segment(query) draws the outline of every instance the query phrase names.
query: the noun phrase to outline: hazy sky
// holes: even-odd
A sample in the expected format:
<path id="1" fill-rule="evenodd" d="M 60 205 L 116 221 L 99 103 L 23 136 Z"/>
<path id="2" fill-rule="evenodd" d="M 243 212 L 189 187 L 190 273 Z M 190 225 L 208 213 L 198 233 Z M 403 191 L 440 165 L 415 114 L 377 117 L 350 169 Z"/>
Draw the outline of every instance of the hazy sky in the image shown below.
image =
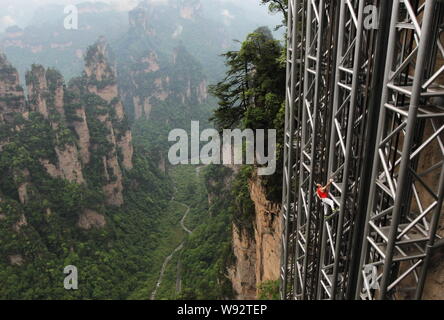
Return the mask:
<path id="1" fill-rule="evenodd" d="M 117 10 L 128 11 L 135 7 L 139 2 L 139 0 L 0 0 L 0 32 L 8 27 L 16 24 L 24 28 L 28 22 L 33 16 L 34 11 L 40 6 L 50 4 L 62 4 L 66 5 L 71 4 L 75 4 L 83 2 L 104 2 L 112 5 L 116 7 Z M 242 6 L 254 6 L 259 7 L 259 0 L 220 0 L 222 1 L 233 2 Z M 150 0 L 156 2 L 163 2 L 169 0 Z M 207 1 L 214 1 L 212 0 L 200 0 L 204 3 Z M 263 11 L 267 10 L 264 6 Z"/>

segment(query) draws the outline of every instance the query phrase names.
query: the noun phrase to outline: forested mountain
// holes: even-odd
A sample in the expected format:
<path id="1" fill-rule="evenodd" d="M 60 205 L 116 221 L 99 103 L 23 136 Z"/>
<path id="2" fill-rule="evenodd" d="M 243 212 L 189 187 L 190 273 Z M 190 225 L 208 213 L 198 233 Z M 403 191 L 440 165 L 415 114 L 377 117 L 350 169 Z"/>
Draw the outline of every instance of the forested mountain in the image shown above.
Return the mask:
<path id="1" fill-rule="evenodd" d="M 56 68 L 68 80 L 80 74 L 83 68 L 84 56 L 87 47 L 96 41 L 99 36 L 106 35 L 107 39 L 111 42 L 119 38 L 124 34 L 128 27 L 127 13 L 114 10 L 109 4 L 95 2 L 87 2 L 77 5 L 79 17 L 77 30 L 65 29 L 64 20 L 68 14 L 64 14 L 64 4 L 55 4 L 42 7 L 36 11 L 29 25 L 23 28 L 16 26 L 8 27 L 0 41 L 0 46 L 4 51 L 13 65 L 18 69 L 20 76 L 24 79 L 24 75 L 29 66 L 34 63 L 49 67 Z"/>
<path id="2" fill-rule="evenodd" d="M 17 72 L 2 54 L 0 58 L 0 109 L 1 113 L 0 133 L 0 236 L 1 241 L 0 256 L 0 297 L 9 299 L 54 298 L 126 298 L 144 278 L 144 274 L 152 265 L 149 248 L 156 248 L 159 213 L 165 209 L 172 188 L 163 176 L 138 149 L 133 156 L 131 132 L 117 90 L 115 71 L 107 61 L 106 44 L 100 40 L 87 51 L 84 74 L 66 85 L 61 75 L 55 70 L 33 65 L 26 77 L 28 100 L 24 96 L 24 89 L 20 86 Z M 83 284 L 77 292 L 63 290 L 60 266 L 73 264 L 83 270 Z M 109 283 L 121 283 L 110 290 Z"/>
<path id="3" fill-rule="evenodd" d="M 79 30 L 64 30 L 63 25 L 63 7 L 57 5 L 44 8 L 37 13 L 41 17 L 24 29 L 13 27 L 6 30 L 2 43 L 5 53 L 0 55 L 0 299 L 150 299 L 194 299 L 256 298 L 262 292 L 274 294 L 278 256 L 278 207 L 280 167 L 274 176 L 264 179 L 257 177 L 255 166 L 172 167 L 165 158 L 169 148 L 168 133 L 173 128 L 189 129 L 192 120 L 201 122 L 201 128 L 281 128 L 284 79 L 281 42 L 273 37 L 271 29 L 281 21 L 280 17 L 266 18 L 255 9 L 225 1 L 171 0 L 167 2 L 143 1 L 127 14 L 102 3 L 86 3 L 79 5 Z M 63 267 L 74 264 L 79 270 L 79 290 L 68 291 L 63 288 Z M 162 267 L 169 255 L 172 259 L 162 273 Z M 266 22 L 269 27 L 256 28 Z M 238 84 L 247 89 L 238 91 Z"/>
<path id="4" fill-rule="evenodd" d="M 230 243 L 230 254 L 222 267 L 227 273 L 231 283 L 234 296 L 241 299 L 277 298 L 280 260 L 281 224 L 280 214 L 282 163 L 282 149 L 278 144 L 277 151 L 277 170 L 272 176 L 258 176 L 256 165 L 247 165 L 236 168 L 234 177 L 226 178 L 231 182 L 228 188 L 231 192 L 232 201 L 228 211 L 225 197 L 217 192 L 218 188 L 212 189 L 214 206 L 213 210 L 219 214 L 228 214 L 231 222 Z M 285 52 L 278 40 L 274 39 L 269 29 L 262 26 L 248 35 L 238 51 L 229 51 L 224 55 L 228 69 L 224 79 L 211 87 L 211 91 L 218 100 L 218 107 L 214 112 L 213 120 L 217 128 L 264 129 L 277 129 L 277 141 L 283 141 L 283 134 L 285 87 Z M 222 168 L 215 168 L 207 174 L 212 181 L 220 181 L 220 175 L 225 174 Z"/>
<path id="5" fill-rule="evenodd" d="M 160 297 L 171 299 L 214 299 L 237 298 L 246 299 L 267 298 L 277 298 L 279 271 L 281 231 L 280 207 L 282 163 L 281 154 L 277 153 L 279 167 L 274 175 L 265 177 L 257 176 L 257 166 L 231 166 L 211 165 L 201 169 L 199 178 L 192 177 L 194 170 L 192 166 L 179 172 L 174 172 L 174 180 L 178 184 L 178 200 L 194 209 L 188 221 L 188 225 L 192 225 L 194 231 L 187 239 L 183 249 L 166 273 L 166 278 L 160 290 Z M 282 138 L 285 68 L 282 60 L 283 48 L 277 40 L 273 38 L 268 28 L 258 28 L 242 42 L 240 50 L 228 52 L 225 57 L 228 70 L 225 78 L 211 87 L 211 91 L 218 100 L 218 105 L 213 114 L 214 125 L 219 129 L 224 128 L 274 128 L 278 129 L 278 139 Z M 175 292 L 176 276 L 180 279 L 181 293 Z"/>
<path id="6" fill-rule="evenodd" d="M 363 3 L 358 0 L 341 9 L 332 1 L 320 12 L 309 6 L 301 31 L 310 27 L 310 16 L 327 31 L 316 35 L 321 48 L 327 46 L 326 63 L 318 61 L 319 88 L 337 87 L 335 93 L 319 95 L 330 99 L 332 109 L 315 108 L 315 116 L 304 114 L 303 120 L 314 121 L 311 142 L 305 145 L 307 134 L 287 133 L 288 147 L 301 151 L 300 170 L 288 162 L 285 178 L 286 190 L 302 190 L 296 203 L 293 195 L 285 201 L 288 215 L 281 216 L 286 85 L 302 81 L 294 71 L 288 83 L 285 66 L 301 59 L 295 54 L 288 60 L 285 40 L 288 0 L 115 0 L 84 2 L 80 0 L 2 0 L 0 19 L 0 299 L 187 299 L 279 299 L 282 238 L 305 254 L 304 276 L 331 269 L 335 275 L 326 274 L 325 298 L 334 298 L 334 292 L 348 291 L 329 280 L 356 282 L 347 269 L 360 260 L 359 248 L 341 259 L 342 242 L 355 243 L 364 227 L 366 190 L 348 205 L 346 185 L 331 181 L 342 204 L 333 216 L 325 216 L 313 206 L 318 180 L 316 169 L 327 169 L 322 162 L 352 156 L 334 174 L 355 189 L 370 181 L 372 163 L 351 181 L 346 169 L 352 161 L 366 162 L 372 141 L 385 131 L 364 122 L 356 138 L 347 134 L 348 147 L 332 155 L 324 145 L 337 143 L 329 137 L 331 123 L 335 132 L 337 102 L 343 99 L 341 127 L 336 125 L 339 137 L 343 131 L 352 131 L 352 115 L 370 123 L 377 114 L 359 104 L 378 105 L 383 73 L 368 71 L 385 58 L 389 11 L 381 11 L 384 28 L 367 30 L 369 36 L 358 36 L 347 51 L 357 68 L 360 60 L 352 51 L 367 53 L 361 77 L 340 66 L 352 62 L 335 54 L 341 36 L 336 32 L 346 25 L 346 34 L 364 31 L 362 11 L 358 22 L 352 11 Z M 443 155 L 442 132 L 434 121 L 442 105 L 435 79 L 441 84 L 442 58 L 437 69 L 419 55 L 430 46 L 425 39 L 442 30 L 438 19 L 422 20 L 433 15 L 433 6 L 443 8 L 437 2 L 416 1 L 402 11 L 400 29 L 407 29 L 397 60 L 411 50 L 390 86 L 406 96 L 395 109 L 403 111 L 390 120 L 394 130 L 386 140 L 392 146 L 391 175 L 385 174 L 371 186 L 389 185 L 378 203 L 395 201 L 395 209 L 367 210 L 367 221 L 374 214 L 382 223 L 369 234 L 394 239 L 376 244 L 369 254 L 382 257 L 371 272 L 384 271 L 383 282 L 389 283 L 396 272 L 400 276 L 389 287 L 406 280 L 407 286 L 393 289 L 393 297 L 412 298 L 416 279 L 427 275 L 415 271 L 420 264 L 429 265 L 424 297 L 442 298 L 442 242 L 425 235 L 436 228 L 443 235 L 442 221 L 426 217 L 441 200 L 427 185 L 439 185 L 440 176 L 434 173 L 442 162 L 428 166 Z M 200 131 L 213 128 L 210 142 L 221 148 L 217 135 L 227 129 L 256 133 L 253 149 L 247 138 L 230 149 L 249 152 L 272 135 L 266 129 L 276 129 L 276 169 L 273 175 L 261 176 L 260 156 L 254 151 L 252 164 L 172 165 L 168 160 L 171 130 L 183 128 L 188 139 L 197 137 L 190 133 L 192 121 L 200 122 Z M 412 203 L 399 204 L 389 177 L 395 182 L 408 181 Z M 78 12 L 78 28 L 66 28 L 65 4 L 71 1 Z M 64 287 L 67 265 L 78 270 L 78 286 L 74 291 Z M 339 93 L 349 85 L 332 82 L 334 71 L 347 71 L 346 80 L 355 83 L 347 90 L 363 97 Z M 294 209 L 303 208 L 307 194 L 312 198 L 305 210 L 313 223 L 306 223 Z M 412 82 L 424 81 L 423 94 L 408 95 Z M 304 108 L 310 109 L 311 101 L 305 99 L 315 87 L 305 78 Z M 323 143 L 317 143 L 316 123 L 323 125 Z M 200 138 L 187 143 L 186 151 L 207 142 Z M 312 244 L 309 240 L 312 231 L 320 232 L 328 232 Z M 308 162 L 315 168 L 308 179 L 301 173 Z M 289 254 L 288 265 L 291 270 L 299 259 Z M 321 153 L 313 158 L 299 145 Z M 328 259 L 322 256 L 328 245 L 334 249 Z M 398 237 L 394 233 L 399 221 L 404 229 Z M 353 238 L 339 233 L 347 229 L 354 232 Z M 308 182 L 308 194 L 300 187 L 303 180 Z M 297 27 L 290 36 L 300 42 Z M 363 145 L 364 130 L 372 136 Z M 372 280 L 366 295 L 379 283 Z M 415 121 L 408 123 L 407 106 Z M 392 259 L 383 253 L 401 252 Z M 429 52 L 442 51 L 439 43 Z M 307 280 L 315 287 L 323 282 Z M 308 234 L 299 232 L 303 223 Z M 268 158 L 273 148 L 265 147 Z M 385 261 L 384 270 L 375 267 Z M 421 19 L 412 19 L 417 10 Z M 300 117 L 291 120 L 300 126 Z M 408 150 L 415 150 L 409 161 Z M 414 226 L 421 219 L 424 227 Z M 413 213 L 403 218 L 403 211 Z M 42 2 L 51 4 L 36 8 Z M 308 75 L 312 65 L 305 66 Z M 265 132 L 261 140 L 258 130 Z"/>
<path id="7" fill-rule="evenodd" d="M 70 30 L 64 28 L 64 20 L 69 15 L 64 13 L 65 6 L 61 4 L 53 4 L 41 7 L 34 13 L 34 18 L 24 27 L 12 26 L 6 29 L 3 36 L 0 32 L 0 45 L 22 77 L 30 64 L 37 63 L 58 69 L 67 80 L 79 74 L 83 68 L 83 57 L 87 47 L 99 37 L 105 35 L 113 48 L 117 49 L 125 45 L 131 45 L 130 50 L 134 55 L 141 54 L 140 50 L 151 49 L 170 55 L 174 49 L 181 44 L 204 66 L 206 76 L 213 80 L 223 75 L 223 60 L 218 56 L 237 44 L 233 40 L 242 39 L 254 28 L 264 24 L 272 26 L 279 23 L 279 18 L 267 15 L 265 10 L 258 10 L 255 5 L 253 9 L 247 4 L 238 4 L 234 2 L 219 0 L 177 0 L 161 1 L 145 0 L 128 13 L 115 6 L 100 2 L 85 2 L 76 4 L 78 11 L 78 29 Z M 138 35 L 141 44 L 134 43 Z"/>

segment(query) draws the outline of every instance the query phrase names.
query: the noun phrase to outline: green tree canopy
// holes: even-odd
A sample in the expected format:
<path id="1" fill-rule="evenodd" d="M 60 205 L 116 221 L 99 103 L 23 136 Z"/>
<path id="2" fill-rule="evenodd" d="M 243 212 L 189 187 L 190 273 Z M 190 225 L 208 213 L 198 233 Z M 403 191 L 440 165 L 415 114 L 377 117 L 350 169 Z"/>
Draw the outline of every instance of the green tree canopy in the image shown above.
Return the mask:
<path id="1" fill-rule="evenodd" d="M 281 27 L 286 24 L 288 16 L 288 0 L 261 0 L 261 4 L 268 5 L 268 8 L 271 13 L 281 13 L 283 16 L 283 25 L 277 27 Z"/>
<path id="2" fill-rule="evenodd" d="M 212 119 L 219 129 L 225 128 L 246 127 L 253 129 L 258 128 L 271 128 L 274 119 L 285 97 L 285 67 L 281 58 L 283 49 L 279 41 L 275 40 L 268 27 L 260 27 L 250 34 L 242 44 L 239 51 L 231 51 L 224 54 L 228 69 L 225 79 L 210 88 L 210 92 L 218 99 L 219 108 L 215 112 Z"/>

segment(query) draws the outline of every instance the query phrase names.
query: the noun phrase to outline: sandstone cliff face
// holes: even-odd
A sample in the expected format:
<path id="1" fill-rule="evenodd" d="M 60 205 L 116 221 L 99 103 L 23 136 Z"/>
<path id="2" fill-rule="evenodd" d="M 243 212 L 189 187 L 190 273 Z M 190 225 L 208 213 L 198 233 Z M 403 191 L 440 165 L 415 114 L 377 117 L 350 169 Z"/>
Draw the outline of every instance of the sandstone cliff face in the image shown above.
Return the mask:
<path id="1" fill-rule="evenodd" d="M 89 209 L 85 209 L 81 214 L 79 218 L 78 225 L 81 228 L 87 230 L 94 228 L 102 228 L 106 225 L 106 221 L 104 215 L 100 214 L 99 213 Z"/>
<path id="2" fill-rule="evenodd" d="M 23 265 L 24 261 L 24 258 L 20 255 L 11 255 L 8 257 L 11 265 L 19 266 Z"/>
<path id="3" fill-rule="evenodd" d="M 83 174 L 77 146 L 73 141 L 63 141 L 63 133 L 66 128 L 66 124 L 64 106 L 64 82 L 62 77 L 57 71 L 49 69 L 47 70 L 41 66 L 33 65 L 31 69 L 26 76 L 26 81 L 28 92 L 30 111 L 42 114 L 45 119 L 49 119 L 50 124 L 56 134 L 57 145 L 55 146 L 55 150 L 57 157 L 57 163 L 56 168 L 52 167 L 47 159 L 41 159 L 50 175 L 54 177 L 59 177 L 81 184 L 85 182 Z"/>
<path id="4" fill-rule="evenodd" d="M 184 104 L 200 104 L 206 102 L 208 96 L 207 87 L 208 85 L 205 77 L 200 74 L 200 66 L 183 46 L 179 46 L 173 51 L 171 72 L 172 77 L 169 85 L 177 90 L 172 90 L 178 99 Z M 180 87 L 180 91 L 176 89 Z"/>
<path id="5" fill-rule="evenodd" d="M 252 234 L 234 225 L 232 237 L 234 254 L 236 258 L 235 264 L 229 268 L 228 275 L 233 285 L 233 289 L 238 299 L 255 299 L 259 293 L 258 288 L 261 283 L 271 280 L 274 281 L 279 279 L 280 259 L 281 226 L 280 215 L 280 205 L 273 203 L 266 199 L 264 187 L 261 184 L 260 179 L 254 175 L 249 184 L 250 198 L 254 202 L 255 210 L 255 214 L 253 222 L 254 232 Z"/>
<path id="6" fill-rule="evenodd" d="M 124 98 L 127 103 L 132 109 L 130 111 L 135 120 L 142 119 L 149 119 L 153 108 L 161 102 L 168 101 L 172 104 L 180 104 L 188 106 L 205 103 L 208 99 L 207 82 L 204 76 L 200 73 L 198 65 L 183 47 L 178 47 L 174 51 L 172 56 L 168 64 L 160 62 L 158 56 L 154 51 L 150 51 L 137 60 L 134 65 L 134 69 L 124 76 L 126 79 L 126 88 Z"/>
<path id="7" fill-rule="evenodd" d="M 46 71 L 44 67 L 40 66 L 33 65 L 31 71 L 27 73 L 26 82 L 27 87 L 28 91 L 28 95 L 30 102 L 30 111 L 37 112 L 41 113 L 47 120 L 49 116 L 49 112 L 46 99 L 48 95 L 48 87 L 46 77 Z"/>
<path id="8" fill-rule="evenodd" d="M 77 182 L 75 183 L 81 184 L 85 182 L 83 175 L 82 168 L 79 158 L 79 154 L 76 145 L 68 144 L 62 148 L 56 147 L 56 152 L 58 160 L 58 164 L 60 172 L 60 176 L 70 181 Z"/>
<path id="9" fill-rule="evenodd" d="M 135 32 L 139 34 L 150 36 L 155 36 L 156 34 L 154 27 L 150 18 L 151 18 L 154 12 L 154 6 L 150 5 L 148 0 L 147 2 L 143 3 L 133 10 L 129 12 L 129 20 L 130 28 Z"/>
<path id="10" fill-rule="evenodd" d="M 90 94 L 97 95 L 105 103 L 97 107 L 98 113 L 97 119 L 107 130 L 106 138 L 110 146 L 108 153 L 103 158 L 103 162 L 104 170 L 107 182 L 103 187 L 107 200 L 107 204 L 119 206 L 123 204 L 123 180 L 122 167 L 129 170 L 133 167 L 132 162 L 133 150 L 131 133 L 127 124 L 122 102 L 119 97 L 115 68 L 108 62 L 108 45 L 102 37 L 94 46 L 90 47 L 86 55 L 85 73 L 85 77 L 88 83 L 87 90 Z M 120 164 L 118 157 L 118 151 L 123 156 Z"/>
<path id="11" fill-rule="evenodd" d="M 72 124 L 77 135 L 79 140 L 79 150 L 82 163 L 86 165 L 90 162 L 90 141 L 91 139 L 87 122 L 85 108 L 81 105 L 75 112 L 76 120 L 72 121 Z"/>
<path id="12" fill-rule="evenodd" d="M 252 300 L 256 299 L 257 274 L 256 273 L 257 260 L 256 247 L 256 241 L 244 230 L 239 230 L 237 226 L 233 224 L 232 231 L 232 247 L 236 261 L 234 265 L 228 268 L 227 272 L 235 293 L 235 298 L 241 300 Z"/>
<path id="13" fill-rule="evenodd" d="M 133 155 L 132 136 L 128 126 L 116 83 L 114 70 L 106 60 L 106 48 L 102 41 L 91 48 L 93 53 L 83 76 L 75 79 L 66 87 L 62 76 L 55 70 L 36 65 L 32 66 L 26 76 L 28 100 L 25 99 L 24 91 L 20 86 L 17 72 L 6 60 L 6 56 L 0 55 L 0 149 L 2 153 L 2 174 L 0 174 L 0 184 L 7 185 L 8 193 L 5 199 L 0 193 L 0 220 L 10 233 L 24 236 L 34 227 L 32 220 L 23 209 L 41 199 L 48 203 L 48 207 L 41 208 L 41 219 L 50 219 L 53 214 L 60 215 L 62 212 L 54 211 L 49 207 L 54 204 L 41 193 L 48 191 L 48 186 L 59 186 L 71 189 L 67 192 L 63 191 L 56 197 L 66 194 L 75 195 L 75 190 L 86 189 L 95 192 L 102 189 L 105 203 L 89 204 L 69 214 L 73 216 L 78 214 L 76 227 L 86 230 L 105 228 L 107 220 L 101 211 L 104 205 L 122 206 L 123 202 L 123 179 L 125 172 L 133 167 L 132 159 Z M 13 249 L 5 257 L 11 266 L 22 266 L 31 261 L 22 251 Z M 54 180 L 49 177 L 75 182 L 77 186 Z M 10 167 L 5 166 L 5 159 L 10 162 Z"/>
<path id="14" fill-rule="evenodd" d="M 129 13 L 130 27 L 125 47 L 119 48 L 120 56 L 126 56 L 125 60 L 119 61 L 119 85 L 125 89 L 122 97 L 131 120 L 146 119 L 151 119 L 153 108 L 162 107 L 162 102 L 166 101 L 171 105 L 181 108 L 180 104 L 189 107 L 193 105 L 206 103 L 208 97 L 207 90 L 207 82 L 199 65 L 183 46 L 178 46 L 170 53 L 160 52 L 152 43 L 156 41 L 164 41 L 163 37 L 170 32 L 175 34 L 175 30 L 160 30 L 165 24 L 161 17 L 176 15 L 181 19 L 192 20 L 199 15 L 201 8 L 200 1 L 170 1 L 169 5 L 165 6 L 148 1 L 140 3 L 138 7 Z M 138 49 L 130 50 L 126 47 L 137 47 Z"/>
<path id="15" fill-rule="evenodd" d="M 83 77 L 75 79 L 66 87 L 62 76 L 55 70 L 33 65 L 26 75 L 26 81 L 28 93 L 28 103 L 26 103 L 23 90 L 20 86 L 17 72 L 6 60 L 6 56 L 0 55 L 0 124 L 15 124 L 8 127 L 12 135 L 17 134 L 26 119 L 39 114 L 49 126 L 52 138 L 52 151 L 46 147 L 45 155 L 39 157 L 38 162 L 50 177 L 63 179 L 80 184 L 89 184 L 84 173 L 92 165 L 91 160 L 99 158 L 105 180 L 102 186 L 107 204 L 118 206 L 123 205 L 123 170 L 131 170 L 133 166 L 132 160 L 133 154 L 132 137 L 117 86 L 115 70 L 108 61 L 107 44 L 101 39 L 90 48 L 86 56 L 85 71 Z M 28 202 L 33 183 L 30 171 L 25 168 L 14 175 L 20 202 L 24 205 Z M 10 142 L 6 136 L 0 143 L 0 149 Z M 24 119 L 16 123 L 15 117 Z M 103 146 L 103 137 L 107 142 L 107 146 Z M 91 132 L 91 125 L 95 126 L 95 131 Z M 97 132 L 105 132 L 104 136 Z"/>
<path id="16" fill-rule="evenodd" d="M 133 168 L 132 155 L 133 157 L 134 150 L 132 142 L 132 134 L 130 130 L 129 129 L 124 131 L 121 135 L 121 137 L 117 140 L 117 144 L 120 149 L 122 156 L 122 164 L 125 169 L 129 170 Z"/>
<path id="17" fill-rule="evenodd" d="M 23 89 L 20 85 L 19 76 L 17 70 L 13 68 L 7 60 L 5 55 L 0 52 L 0 74 L 2 75 L 0 79 L 0 123 L 5 122 L 12 122 L 14 117 L 14 113 L 19 113 L 24 114 L 26 110 L 25 98 Z"/>
<path id="18" fill-rule="evenodd" d="M 19 170 L 15 170 L 14 175 L 14 181 L 18 188 L 17 189 L 20 203 L 25 205 L 28 201 L 30 196 L 29 192 L 29 188 L 31 184 L 30 179 L 30 174 L 29 170 L 25 168 L 26 169 Z"/>
<path id="19" fill-rule="evenodd" d="M 194 19 L 201 13 L 202 9 L 202 4 L 200 0 L 196 0 L 190 1 L 191 0 L 185 1 L 181 0 L 183 1 L 177 1 L 177 6 L 180 12 L 181 19 L 182 18 L 188 20 L 192 20 Z"/>
<path id="20" fill-rule="evenodd" d="M 253 178 L 250 182 L 250 196 L 255 205 L 256 218 L 255 223 L 256 256 L 257 258 L 256 271 L 257 285 L 265 281 L 279 279 L 280 259 L 281 254 L 280 249 L 282 228 L 280 216 L 280 205 L 271 202 L 266 199 L 265 191 L 258 178 Z"/>

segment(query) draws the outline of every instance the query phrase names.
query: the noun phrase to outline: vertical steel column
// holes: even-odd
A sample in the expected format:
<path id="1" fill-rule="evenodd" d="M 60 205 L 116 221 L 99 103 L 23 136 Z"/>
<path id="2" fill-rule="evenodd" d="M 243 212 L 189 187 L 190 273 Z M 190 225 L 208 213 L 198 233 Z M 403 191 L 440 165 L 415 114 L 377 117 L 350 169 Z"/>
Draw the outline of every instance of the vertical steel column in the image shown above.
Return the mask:
<path id="1" fill-rule="evenodd" d="M 284 234 L 282 238 L 281 282 L 281 299 L 288 299 L 291 295 L 291 286 L 293 282 L 293 254 L 295 242 L 294 232 L 295 216 L 295 204 L 296 198 L 294 193 L 295 167 L 298 162 L 298 142 L 297 127 L 299 120 L 297 117 L 299 110 L 298 102 L 300 99 L 300 88 L 302 81 L 301 77 L 298 78 L 298 71 L 301 57 L 299 55 L 298 48 L 300 44 L 301 37 L 297 37 L 298 33 L 299 13 L 300 0 L 290 0 L 288 4 L 287 56 L 286 97 L 285 122 L 284 163 L 283 191 L 282 210 L 282 219 Z"/>
<path id="2" fill-rule="evenodd" d="M 318 295 L 319 299 L 327 298 L 332 299 L 343 297 L 335 293 L 339 282 L 344 283 L 346 277 L 345 270 L 345 263 L 350 253 L 350 247 L 349 243 L 354 220 L 353 203 L 354 199 L 350 189 L 357 186 L 355 170 L 349 163 L 356 155 L 360 140 L 355 138 L 362 132 L 358 129 L 363 125 L 365 108 L 362 104 L 363 99 L 359 99 L 359 93 L 366 93 L 366 91 L 359 87 L 365 79 L 365 65 L 369 64 L 362 54 L 364 10 L 365 4 L 369 1 L 363 0 L 341 0 L 340 7 L 340 18 L 337 42 L 336 78 L 335 83 L 333 111 L 329 157 L 328 176 L 337 178 L 332 187 L 332 196 L 335 202 L 339 207 L 339 214 L 324 219 L 323 226 L 323 233 L 321 249 L 321 267 L 319 271 Z M 326 211 L 331 213 L 330 209 L 325 208 Z M 361 60 L 365 60 L 363 66 Z"/>
<path id="3" fill-rule="evenodd" d="M 334 33 L 330 31 L 332 20 L 330 15 L 334 11 L 332 5 L 333 1 L 315 0 L 308 0 L 306 12 L 307 18 L 305 44 L 304 85 L 301 130 L 300 162 L 299 171 L 297 229 L 296 228 L 297 240 L 295 255 L 296 279 L 294 291 L 296 299 L 315 299 L 317 288 L 317 272 L 319 264 L 319 242 L 321 234 L 319 229 L 320 219 L 318 205 L 315 199 L 314 187 L 315 181 L 320 181 L 324 166 L 323 162 L 325 158 L 325 129 L 329 121 L 329 115 L 328 104 L 331 98 L 328 79 L 331 69 L 330 57 L 333 46 L 331 39 Z"/>
<path id="4" fill-rule="evenodd" d="M 362 148 L 362 165 L 358 174 L 359 178 L 359 191 L 357 195 L 357 199 L 352 239 L 352 249 L 349 256 L 350 261 L 348 273 L 346 299 L 350 300 L 354 299 L 356 292 L 358 274 L 360 271 L 359 267 L 362 244 L 361 240 L 365 221 L 369 190 L 371 182 L 372 168 L 372 162 L 375 146 L 380 106 L 380 101 L 382 93 L 382 84 L 384 80 L 384 66 L 386 59 L 386 52 L 390 23 L 391 10 L 392 6 L 391 2 L 383 0 L 378 0 L 378 20 L 375 40 L 374 47 L 369 54 L 373 56 L 372 64 L 367 75 L 370 79 L 368 91 L 368 105 L 367 109 L 365 129 L 362 135 L 363 144 Z"/>
<path id="5" fill-rule="evenodd" d="M 311 1 L 309 0 L 307 5 L 306 20 L 307 21 L 305 43 L 305 51 L 304 62 L 303 105 L 301 127 L 300 164 L 299 175 L 297 209 L 296 230 L 297 238 L 294 263 L 295 265 L 295 276 L 294 299 L 304 299 L 305 287 L 305 277 L 304 268 L 308 243 L 309 241 L 306 236 L 307 223 L 308 217 L 306 207 L 306 195 L 302 189 L 304 185 L 310 177 L 311 172 L 309 167 L 305 165 L 307 152 L 306 148 L 310 147 L 311 134 L 307 127 L 307 122 L 309 117 L 305 100 L 306 94 L 309 88 L 309 83 L 314 81 L 308 78 L 309 73 L 308 71 L 309 63 L 308 56 L 311 51 L 311 47 L 313 46 L 311 21 L 313 9 Z"/>
<path id="6" fill-rule="evenodd" d="M 443 209 L 444 187 L 444 48 L 442 41 L 444 3 L 434 0 L 348 0 L 289 0 L 287 89 L 284 164 L 283 223 L 284 231 L 281 276 L 281 299 L 350 299 L 421 298 L 434 243 L 440 237 L 436 234 Z M 315 183 L 325 183 L 325 178 L 336 177 L 330 193 L 340 210 L 326 219 L 315 193 Z M 382 22 L 378 30 L 367 30 L 364 26 L 366 6 L 377 4 Z M 385 59 L 385 74 L 382 82 L 383 68 Z M 374 157 L 373 164 L 367 160 Z"/>
<path id="7" fill-rule="evenodd" d="M 349 94 L 347 92 L 344 102 L 349 103 L 347 119 L 344 123 L 348 121 L 346 130 L 337 127 L 339 133 L 346 132 L 346 139 L 342 178 L 342 183 L 336 186 L 341 196 L 340 201 L 339 215 L 337 218 L 337 226 L 335 248 L 335 255 L 333 268 L 332 289 L 332 296 L 336 298 L 336 292 L 338 284 L 338 277 L 342 277 L 341 281 L 344 281 L 346 275 L 344 273 L 345 269 L 344 262 L 350 256 L 350 247 L 341 252 L 341 247 L 346 247 L 348 239 L 344 236 L 346 232 L 349 237 L 353 222 L 354 213 L 345 210 L 347 205 L 353 209 L 353 201 L 355 200 L 351 195 L 351 189 L 357 182 L 348 179 L 359 178 L 350 174 L 351 164 L 353 154 L 352 146 L 355 150 L 359 146 L 353 146 L 354 140 L 353 133 L 360 124 L 365 108 L 357 108 L 358 90 L 360 72 L 362 70 L 361 59 L 361 43 L 363 35 L 364 10 L 365 0 L 360 0 L 357 6 L 357 16 L 354 8 L 350 4 L 348 7 L 352 18 L 350 22 L 351 25 L 355 24 L 356 37 L 354 41 L 354 55 L 352 64 L 354 68 L 348 69 L 346 63 L 339 67 L 339 72 L 345 72 L 344 79 L 347 80 L 338 83 L 337 100 L 340 95 L 339 90 L 345 89 Z M 345 75 L 351 71 L 353 75 L 350 77 Z M 345 54 L 341 59 L 341 64 L 346 56 Z M 336 170 L 330 174 L 337 174 Z M 360 134 L 360 129 L 356 131 Z M 357 114 L 355 110 L 359 110 Z M 340 261 L 342 265 L 339 266 Z"/>
<path id="8" fill-rule="evenodd" d="M 369 299 L 399 298 L 409 290 L 409 285 L 415 292 L 415 297 L 421 296 L 431 246 L 436 238 L 436 228 L 442 209 L 443 188 L 441 183 L 437 186 L 435 179 L 443 180 L 444 149 L 442 140 L 444 109 L 442 102 L 444 87 L 436 82 L 441 82 L 444 69 L 442 65 L 443 49 L 439 29 L 442 24 L 442 2 L 438 5 L 435 0 L 417 1 L 395 0 L 393 5 L 384 86 L 370 193 L 364 234 L 357 294 L 356 298 Z M 427 158 L 427 154 L 433 147 L 440 152 L 436 159 Z M 426 134 L 423 128 L 429 128 L 431 132 Z M 442 59 L 436 59 L 439 53 Z"/>
<path id="9" fill-rule="evenodd" d="M 296 23 L 298 29 L 297 34 L 298 38 L 297 42 L 298 48 L 298 70 L 297 93 L 297 119 L 298 117 L 297 126 L 297 142 L 298 148 L 296 156 L 298 161 L 295 164 L 295 175 L 293 189 L 295 201 L 293 208 L 295 219 L 292 237 L 294 242 L 294 246 L 292 254 L 293 259 L 292 261 L 293 275 L 294 273 L 293 281 L 292 294 L 291 298 L 297 299 L 296 291 L 300 280 L 298 264 L 296 260 L 298 250 L 300 242 L 300 229 L 299 225 L 300 217 L 300 211 L 298 211 L 298 195 L 299 185 L 298 181 L 300 165 L 300 154 L 302 139 L 302 132 L 304 93 L 305 60 L 305 54 L 306 44 L 305 40 L 306 32 L 306 19 L 307 1 L 299 0 L 297 7 L 298 19 Z"/>

